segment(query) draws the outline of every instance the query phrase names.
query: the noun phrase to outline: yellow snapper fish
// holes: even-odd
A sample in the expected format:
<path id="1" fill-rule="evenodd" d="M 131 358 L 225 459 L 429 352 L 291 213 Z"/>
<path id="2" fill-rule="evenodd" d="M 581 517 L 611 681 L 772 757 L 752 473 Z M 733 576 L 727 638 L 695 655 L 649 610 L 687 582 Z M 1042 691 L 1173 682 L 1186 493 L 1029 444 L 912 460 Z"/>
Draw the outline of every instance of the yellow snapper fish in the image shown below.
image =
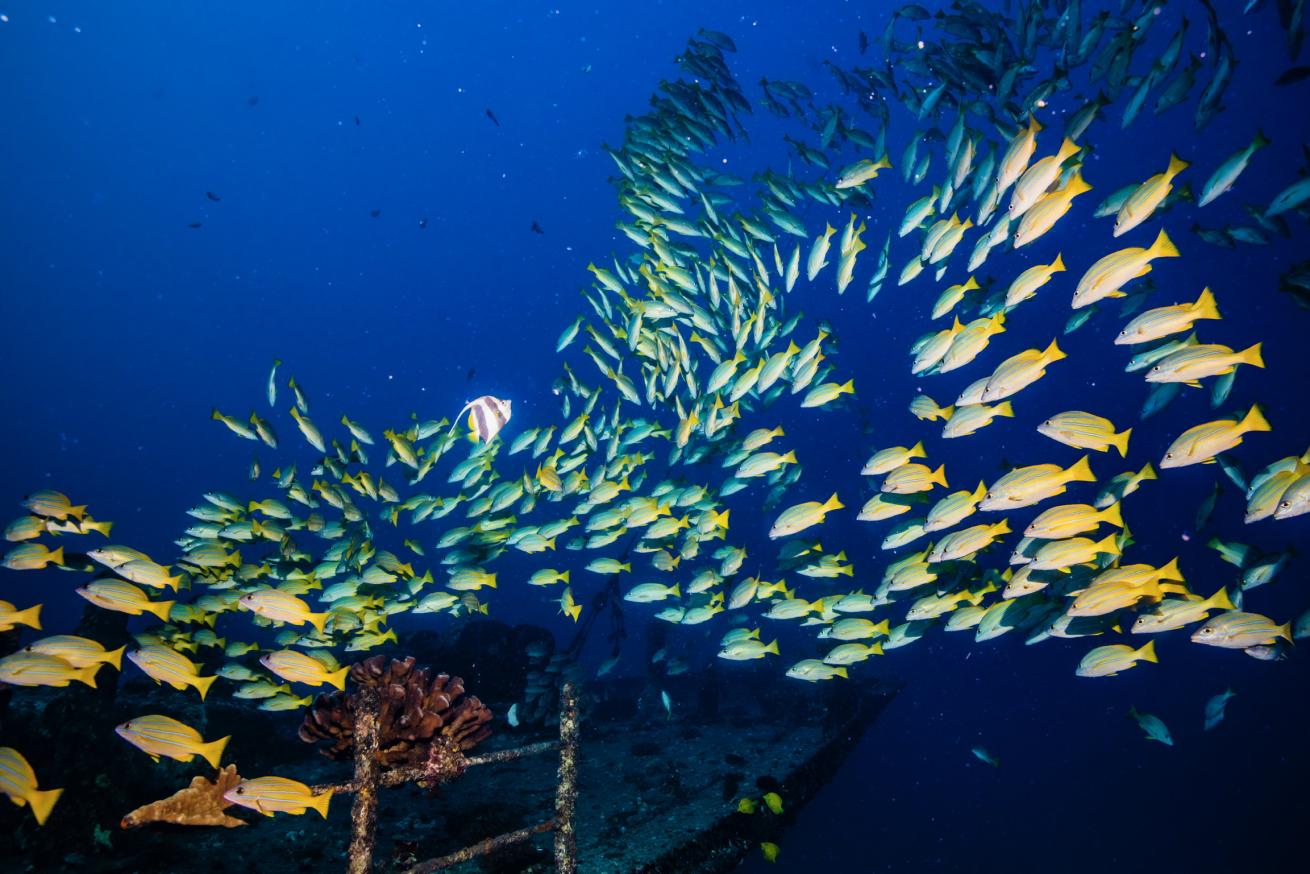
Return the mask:
<path id="1" fill-rule="evenodd" d="M 1042 125 L 1030 114 L 1027 127 L 1020 128 L 1008 145 L 1005 153 L 997 168 L 995 187 L 998 193 L 1003 193 L 1023 175 L 1036 149 L 1036 134 L 1042 129 Z"/>
<path id="2" fill-rule="evenodd" d="M 1119 250 L 1103 257 L 1088 268 L 1077 285 L 1072 302 L 1072 308 L 1079 309 L 1109 297 L 1126 297 L 1121 288 L 1130 281 L 1151 272 L 1153 260 L 1168 257 L 1179 257 L 1179 252 L 1165 231 L 1161 230 L 1153 244 L 1149 248 L 1132 247 Z"/>
<path id="3" fill-rule="evenodd" d="M 824 664 L 834 666 L 844 666 L 867 660 L 873 656 L 883 654 L 883 642 L 879 641 L 870 645 L 854 642 L 840 644 L 828 652 L 822 660 Z"/>
<path id="4" fill-rule="evenodd" d="M 1037 291 L 1051 280 L 1056 273 L 1065 271 L 1066 267 L 1059 253 L 1051 264 L 1033 266 L 1020 273 L 1007 289 L 1005 300 L 1005 306 L 1010 309 L 1035 296 Z"/>
<path id="5" fill-rule="evenodd" d="M 1049 570 L 1068 571 L 1072 566 L 1094 562 L 1099 555 L 1119 556 L 1121 552 L 1117 534 L 1112 533 L 1098 542 L 1086 537 L 1075 537 L 1048 541 L 1037 550 L 1028 566 L 1034 571 Z"/>
<path id="6" fill-rule="evenodd" d="M 1103 523 L 1123 528 L 1123 521 L 1119 502 L 1115 502 L 1101 511 L 1088 504 L 1069 504 L 1049 508 L 1037 516 L 1024 531 L 1024 537 L 1055 540 L 1072 537 L 1094 530 Z"/>
<path id="7" fill-rule="evenodd" d="M 188 686 L 195 687 L 203 701 L 217 676 L 199 677 L 199 666 L 168 646 L 161 644 L 147 644 L 128 654 L 128 658 L 144 672 L 158 683 L 166 683 L 176 689 L 184 689 Z"/>
<path id="8" fill-rule="evenodd" d="M 1253 646 L 1274 644 L 1279 637 L 1292 643 L 1291 622 L 1280 625 L 1263 615 L 1231 610 L 1208 619 L 1205 624 L 1190 636 L 1193 642 L 1224 648 L 1244 649 Z"/>
<path id="9" fill-rule="evenodd" d="M 135 585 L 124 580 L 105 578 L 75 589 L 75 592 L 97 606 L 113 611 L 134 615 L 150 612 L 166 622 L 175 601 L 150 601 L 145 592 Z"/>
<path id="10" fill-rule="evenodd" d="M 0 562 L 0 566 L 12 570 L 34 570 L 41 569 L 50 564 L 62 565 L 64 561 L 64 551 L 62 546 L 50 551 L 44 544 L 27 542 L 20 545 L 8 551 Z"/>
<path id="11" fill-rule="evenodd" d="M 1102 616 L 1133 605 L 1143 599 L 1158 601 L 1167 593 L 1185 593 L 1185 587 L 1161 582 L 1158 577 L 1151 577 L 1140 583 L 1135 584 L 1112 578 L 1094 581 L 1077 595 L 1066 611 L 1066 615 L 1072 617 L 1089 617 Z"/>
<path id="12" fill-rule="evenodd" d="M 1066 470 L 1055 464 L 1041 464 L 1018 468 L 1005 475 L 991 485 L 979 506 L 979 510 L 992 511 L 1012 509 L 1031 505 L 1064 492 L 1069 482 L 1095 482 L 1095 477 L 1091 471 L 1087 455 L 1083 456 Z"/>
<path id="13" fill-rule="evenodd" d="M 777 639 L 767 645 L 757 639 L 746 638 L 727 642 L 722 647 L 717 656 L 724 659 L 738 661 L 745 660 L 764 659 L 768 654 L 779 655 L 778 643 Z"/>
<path id="14" fill-rule="evenodd" d="M 916 463 L 908 463 L 894 469 L 886 476 L 880 488 L 882 493 L 907 495 L 931 490 L 936 485 L 948 487 L 944 464 L 939 466 L 935 471 L 925 465 Z"/>
<path id="15" fill-rule="evenodd" d="M 34 770 L 24 757 L 16 749 L 9 747 L 0 747 L 0 790 L 17 806 L 29 806 L 39 826 L 44 825 L 64 789 L 40 790 Z"/>
<path id="16" fill-rule="evenodd" d="M 1240 352 L 1219 344 L 1194 344 L 1186 346 L 1166 356 L 1148 370 L 1145 380 L 1152 383 L 1182 383 L 1199 388 L 1201 379 L 1234 372 L 1237 366 L 1244 364 L 1263 369 L 1265 365 L 1261 353 L 1263 343 L 1259 342 Z"/>
<path id="17" fill-rule="evenodd" d="M 299 815 L 312 808 L 326 820 L 333 791 L 329 790 L 321 795 L 315 795 L 309 785 L 281 777 L 272 776 L 245 780 L 224 794 L 224 800 L 254 810 L 267 816 L 273 816 L 276 811 Z"/>
<path id="18" fill-rule="evenodd" d="M 85 516 L 86 505 L 73 506 L 66 494 L 52 490 L 38 490 L 28 495 L 19 505 L 39 516 L 52 519 L 63 520 L 70 517 L 80 520 Z"/>
<path id="19" fill-rule="evenodd" d="M 279 677 L 289 682 L 297 682 L 312 686 L 331 685 L 344 691 L 346 678 L 351 666 L 332 670 L 320 660 L 299 651 L 286 649 L 266 654 L 259 659 L 260 663 Z"/>
<path id="20" fill-rule="evenodd" d="M 1173 179 L 1190 165 L 1171 154 L 1167 168 L 1164 172 L 1155 175 L 1144 182 L 1130 195 L 1121 207 L 1117 215 L 1113 234 L 1116 238 L 1144 222 L 1152 215 L 1172 189 Z"/>
<path id="21" fill-rule="evenodd" d="M 1076 197 L 1093 189 L 1083 178 L 1080 171 L 1075 171 L 1074 175 L 1063 187 L 1044 196 L 1034 205 L 1024 212 L 1013 235 L 1013 247 L 1017 249 L 1043 236 L 1067 213 Z"/>
<path id="22" fill-rule="evenodd" d="M 21 624 L 41 631 L 40 615 L 43 605 L 37 604 L 29 608 L 19 610 L 11 602 L 0 600 L 0 632 L 12 630 Z"/>
<path id="23" fill-rule="evenodd" d="M 1057 342 L 1054 338 L 1045 350 L 1029 349 L 1015 355 L 1000 364 L 988 379 L 979 399 L 979 403 L 991 403 L 1011 396 L 1044 376 L 1046 367 L 1050 364 L 1065 358 L 1065 353 L 1059 349 Z M 957 405 L 965 405 L 963 397 L 957 401 Z"/>
<path id="24" fill-rule="evenodd" d="M 879 172 L 884 169 L 893 169 L 888 157 L 886 153 L 876 161 L 866 158 L 853 163 L 842 170 L 834 187 L 840 190 L 857 187 L 870 180 L 876 178 Z"/>
<path id="25" fill-rule="evenodd" d="M 786 670 L 786 676 L 811 682 L 815 682 L 832 679 L 838 677 L 847 678 L 848 674 L 845 666 L 834 666 L 828 665 L 817 659 L 806 659 L 795 664 Z"/>
<path id="26" fill-rule="evenodd" d="M 74 680 L 96 688 L 96 675 L 101 663 L 77 667 L 58 657 L 40 652 L 19 651 L 0 659 L 0 681 L 11 685 L 31 687 L 37 686 L 64 687 Z"/>
<path id="27" fill-rule="evenodd" d="M 1138 650 L 1129 646 L 1120 644 L 1097 647 L 1085 655 L 1076 669 L 1076 675 L 1082 677 L 1100 677 L 1113 676 L 1132 667 L 1139 661 L 1158 663 L 1154 647 L 1154 640 L 1149 642 Z"/>
<path id="28" fill-rule="evenodd" d="M 962 330 L 956 334 L 938 363 L 937 373 L 946 373 L 957 369 L 971 362 L 989 345 L 991 337 L 1005 331 L 1005 313 L 1001 311 L 989 318 L 978 318 L 966 324 Z"/>
<path id="29" fill-rule="evenodd" d="M 957 408 L 945 425 L 942 433 L 943 439 L 952 439 L 970 435 L 989 424 L 997 417 L 1013 417 L 1014 413 L 1010 401 L 1004 401 L 992 407 L 984 404 L 971 405 Z"/>
<path id="30" fill-rule="evenodd" d="M 1178 629 L 1207 618 L 1211 610 L 1233 611 L 1235 608 L 1225 588 L 1221 588 L 1208 598 L 1194 596 L 1190 598 L 1162 600 L 1153 611 L 1140 614 L 1136 619 L 1131 630 L 1134 634 L 1159 633 Z"/>
<path id="31" fill-rule="evenodd" d="M 774 522 L 769 532 L 770 539 L 776 539 L 794 534 L 824 522 L 827 512 L 845 508 L 835 492 L 826 502 L 813 501 L 797 504 L 782 512 Z"/>
<path id="32" fill-rule="evenodd" d="M 329 616 L 328 612 L 318 613 L 311 612 L 309 605 L 302 599 L 284 591 L 268 587 L 257 589 L 242 596 L 238 602 L 239 607 L 276 622 L 281 622 L 296 625 L 308 623 L 321 633 Z"/>
<path id="33" fill-rule="evenodd" d="M 930 421 L 938 419 L 947 420 L 954 410 L 954 406 L 943 407 L 926 394 L 919 394 L 911 401 L 910 410 L 917 419 Z"/>
<path id="34" fill-rule="evenodd" d="M 970 557 L 988 546 L 1001 536 L 1011 532 L 1007 520 L 1003 519 L 996 523 L 977 525 L 948 534 L 940 540 L 928 557 L 930 564 L 956 560 Z"/>
<path id="35" fill-rule="evenodd" d="M 26 647 L 26 651 L 42 653 L 60 658 L 76 667 L 85 667 L 102 663 L 111 665 L 116 669 L 121 669 L 121 659 L 126 649 L 125 645 L 109 652 L 98 642 L 87 638 L 70 635 L 58 635 L 40 639 Z"/>
<path id="36" fill-rule="evenodd" d="M 219 767 L 222 754 L 231 736 L 206 743 L 198 731 L 175 719 L 164 715 L 152 714 L 134 718 L 116 727 L 115 732 L 125 740 L 148 754 L 157 762 L 163 757 L 188 762 L 198 755 L 205 759 L 214 769 Z"/>
<path id="37" fill-rule="evenodd" d="M 928 533 L 950 527 L 976 512 L 977 506 L 986 494 L 986 485 L 981 482 L 973 492 L 965 491 L 957 491 L 941 499 L 929 510 L 924 522 L 924 532 Z"/>
<path id="38" fill-rule="evenodd" d="M 927 457 L 924 446 L 921 440 L 912 447 L 893 446 L 875 452 L 865 464 L 861 470 L 861 474 L 866 476 L 886 474 L 898 467 L 908 463 L 911 459 Z"/>
<path id="39" fill-rule="evenodd" d="M 1205 288 L 1194 302 L 1150 309 L 1138 315 L 1121 330 L 1114 342 L 1118 345 L 1132 345 L 1149 342 L 1189 330 L 1197 320 L 1221 318 L 1214 295 L 1209 288 Z"/>
<path id="40" fill-rule="evenodd" d="M 1245 416 L 1239 420 L 1221 419 L 1195 426 L 1189 429 L 1173 441 L 1160 463 L 1161 469 L 1167 469 L 1212 462 L 1216 456 L 1240 444 L 1245 434 L 1253 432 L 1270 431 L 1271 427 L 1257 405 L 1253 405 Z"/>
<path id="41" fill-rule="evenodd" d="M 1007 211 L 1011 220 L 1017 220 L 1028 210 L 1037 203 L 1058 179 L 1063 163 L 1079 151 L 1079 146 L 1068 138 L 1065 138 L 1056 154 L 1041 159 L 1028 168 L 1017 181 Z"/>
<path id="42" fill-rule="evenodd" d="M 1058 442 L 1077 448 L 1105 451 L 1112 445 L 1118 450 L 1121 456 L 1125 456 L 1132 428 L 1116 433 L 1114 424 L 1107 419 L 1082 411 L 1066 411 L 1055 415 L 1043 421 L 1037 428 L 1038 432 Z"/>

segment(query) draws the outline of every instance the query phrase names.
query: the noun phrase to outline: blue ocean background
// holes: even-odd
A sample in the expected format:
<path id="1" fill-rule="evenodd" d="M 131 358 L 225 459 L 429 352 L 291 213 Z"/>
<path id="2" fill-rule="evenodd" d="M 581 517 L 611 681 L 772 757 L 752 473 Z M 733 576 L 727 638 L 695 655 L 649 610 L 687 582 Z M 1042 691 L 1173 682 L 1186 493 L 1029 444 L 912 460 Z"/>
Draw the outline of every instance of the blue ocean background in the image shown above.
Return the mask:
<path id="1" fill-rule="evenodd" d="M 640 114 L 688 38 L 703 26 L 730 34 L 740 50 L 728 60 L 751 96 L 760 77 L 807 81 L 821 105 L 840 96 L 822 61 L 858 64 L 857 33 L 881 34 L 890 3 L 756 3 L 228 4 L 14 3 L 0 9 L 0 305 L 0 405 L 7 411 L 0 497 L 11 505 L 36 488 L 59 488 L 115 524 L 114 539 L 166 557 L 203 491 L 249 494 L 250 447 L 210 420 L 210 412 L 261 409 L 269 363 L 280 357 L 328 423 L 343 413 L 373 428 L 452 414 L 482 393 L 514 399 L 512 430 L 556 422 L 557 334 L 582 311 L 587 263 L 628 253 L 603 142 L 621 143 L 625 116 Z M 861 670 L 905 681 L 903 691 L 783 839 L 776 866 L 752 858 L 743 871 L 1292 871 L 1304 864 L 1310 675 L 1303 652 L 1272 664 L 1164 634 L 1159 661 L 1106 681 L 1073 676 L 1090 638 L 1025 647 L 1017 634 L 981 644 L 937 630 Z M 1308 254 L 1305 218 L 1289 213 L 1293 236 L 1262 247 L 1211 248 L 1187 229 L 1246 220 L 1241 203 L 1265 204 L 1305 167 L 1310 81 L 1274 89 L 1272 82 L 1291 62 L 1272 7 L 1245 17 L 1223 2 L 1220 17 L 1240 61 L 1224 114 L 1198 135 L 1189 105 L 1120 129 L 1117 108 L 1090 131 L 1089 195 L 1042 241 L 979 270 L 1001 281 L 1060 252 L 1070 265 L 987 351 L 987 363 L 1060 334 L 1079 271 L 1111 249 L 1111 220 L 1090 217 L 1104 195 L 1162 170 L 1172 149 L 1190 161 L 1193 187 L 1261 128 L 1271 139 L 1233 191 L 1202 212 L 1183 202 L 1163 220 L 1184 256 L 1159 266 L 1152 306 L 1187 300 L 1212 287 L 1225 317 L 1209 334 L 1237 349 L 1264 340 L 1267 370 L 1240 373 L 1226 411 L 1260 401 L 1274 427 L 1235 450 L 1247 472 L 1310 447 L 1306 312 L 1277 290 L 1279 274 Z M 978 373 L 914 380 L 906 352 L 939 285 L 892 286 L 909 241 L 901 241 L 888 285 L 872 305 L 863 300 L 875 245 L 844 298 L 823 282 L 797 286 L 798 308 L 831 324 L 858 395 L 842 410 L 814 412 L 783 402 L 762 415 L 782 425 L 806 468 L 794 500 L 822 499 L 835 489 L 852 511 L 830 517 L 821 539 L 844 547 L 871 588 L 882 574 L 881 529 L 853 520 L 868 488 L 857 473 L 871 449 L 926 435 L 905 408 L 918 388 L 945 402 Z M 1073 462 L 1079 454 L 1032 431 L 1036 416 L 1082 407 L 1131 425 L 1147 392 L 1138 375 L 1124 373 L 1113 308 L 1060 343 L 1070 357 L 1013 401 L 1020 415 L 937 451 L 956 489 L 999 475 L 1002 463 Z M 1243 499 L 1228 483 L 1208 530 L 1193 532 L 1195 511 L 1221 473 L 1210 465 L 1167 472 L 1124 506 L 1141 562 L 1180 557 L 1193 589 L 1207 595 L 1236 574 L 1203 544 L 1209 536 L 1310 553 L 1310 518 L 1242 526 Z M 756 109 L 750 137 L 713 156 L 729 174 L 787 168 L 783 123 Z M 1212 417 L 1208 391 L 1187 395 L 1133 431 L 1134 450 L 1155 460 L 1183 429 Z M 545 593 L 509 582 L 521 559 L 506 566 L 490 615 L 572 631 Z M 1285 622 L 1310 607 L 1305 555 L 1295 556 L 1277 582 L 1247 595 L 1253 608 Z M 734 533 L 766 571 L 775 554 L 758 490 L 731 498 Z M 912 198 L 897 172 L 879 180 L 866 238 L 880 242 Z M 766 696 L 791 660 L 814 654 L 812 640 L 798 635 L 781 663 L 734 666 Z M 71 627 L 83 605 L 46 573 L 47 628 Z M 641 631 L 653 612 L 627 605 L 631 640 L 619 671 L 642 672 Z M 1165 719 L 1177 745 L 1149 744 L 1126 712 L 1133 706 Z M 1229 686 L 1238 692 L 1217 730 L 1201 731 L 1203 703 Z M 676 630 L 705 666 L 723 625 Z M 894 163 L 918 125 L 898 108 L 888 139 Z M 1159 14 L 1204 26 L 1199 3 L 1172 2 Z M 31 595 L 31 578 L 3 571 L 0 596 Z M 1091 463 L 1102 481 L 1130 465 L 1100 454 Z M 1142 53 L 1158 52 L 1175 28 L 1160 26 Z M 1001 759 L 994 770 L 969 754 L 979 744 Z M 449 620 L 405 617 L 403 628 Z M 581 603 L 600 582 L 574 585 Z M 1154 226 L 1124 242 L 1147 245 Z M 1059 120 L 1041 142 L 1053 149 Z"/>

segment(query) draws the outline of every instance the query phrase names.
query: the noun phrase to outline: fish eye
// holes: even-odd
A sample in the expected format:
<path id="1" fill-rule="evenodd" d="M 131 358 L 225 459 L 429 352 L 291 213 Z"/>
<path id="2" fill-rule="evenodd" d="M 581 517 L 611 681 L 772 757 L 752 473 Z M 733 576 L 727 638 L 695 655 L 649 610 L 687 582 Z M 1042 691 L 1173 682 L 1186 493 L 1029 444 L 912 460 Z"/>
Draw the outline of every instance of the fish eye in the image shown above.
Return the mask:
<path id="1" fill-rule="evenodd" d="M 244 787 L 237 787 L 235 791 L 236 791 L 236 794 L 244 794 L 245 790 L 244 791 Z"/>
<path id="2" fill-rule="evenodd" d="M 1170 459 L 1173 458 L 1173 453 L 1166 453 L 1166 459 Z"/>

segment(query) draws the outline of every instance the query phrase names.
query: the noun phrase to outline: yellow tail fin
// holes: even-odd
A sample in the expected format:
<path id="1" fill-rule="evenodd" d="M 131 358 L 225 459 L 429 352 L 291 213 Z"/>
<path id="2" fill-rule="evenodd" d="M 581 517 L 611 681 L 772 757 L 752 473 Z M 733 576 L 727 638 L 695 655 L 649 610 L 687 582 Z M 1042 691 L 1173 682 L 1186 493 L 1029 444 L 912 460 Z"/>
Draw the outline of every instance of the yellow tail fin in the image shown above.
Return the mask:
<path id="1" fill-rule="evenodd" d="M 1225 587 L 1222 587 L 1205 602 L 1208 608 L 1228 610 L 1232 610 L 1236 609 L 1229 596 Z"/>
<path id="2" fill-rule="evenodd" d="M 1190 166 L 1189 163 L 1180 159 L 1175 155 L 1171 154 L 1169 163 L 1166 172 L 1166 176 L 1171 177 L 1175 176 Z"/>
<path id="3" fill-rule="evenodd" d="M 320 634 L 324 632 L 324 627 L 329 615 L 326 611 L 322 613 L 306 613 L 306 619 Z"/>
<path id="4" fill-rule="evenodd" d="M 325 819 L 327 819 L 330 802 L 334 791 L 330 789 L 323 794 L 312 796 L 309 800 L 308 805 L 315 810 Z"/>
<path id="5" fill-rule="evenodd" d="M 834 669 L 833 674 L 840 677 L 844 678 L 848 678 L 848 673 L 846 667 L 838 667 Z"/>
<path id="6" fill-rule="evenodd" d="M 31 807 L 34 815 L 39 825 L 44 825 L 64 789 L 40 790 L 34 789 L 24 798 Z"/>
<path id="7" fill-rule="evenodd" d="M 62 565 L 64 564 L 64 548 L 61 546 L 48 553 L 48 561 L 55 564 Z"/>
<path id="8" fill-rule="evenodd" d="M 1050 273 L 1061 272 L 1065 271 L 1066 267 L 1062 259 L 1062 254 L 1057 254 L 1056 260 L 1049 265 L 1048 269 Z"/>
<path id="9" fill-rule="evenodd" d="M 41 630 L 40 617 L 40 613 L 43 605 L 38 604 L 28 609 L 16 612 L 13 616 L 12 621 L 15 625 L 19 624 L 26 625 L 36 630 Z"/>
<path id="10" fill-rule="evenodd" d="M 948 487 L 948 485 L 945 473 L 945 465 L 941 464 L 936 471 L 932 471 L 929 477 L 929 481 L 937 483 L 944 487 Z"/>
<path id="11" fill-rule="evenodd" d="M 1165 565 L 1158 569 L 1156 575 L 1159 580 L 1167 579 L 1184 583 L 1185 579 L 1180 570 L 1178 563 L 1178 558 L 1175 556 Z"/>
<path id="12" fill-rule="evenodd" d="M 1095 482 L 1095 477 L 1090 467 L 1088 455 L 1084 455 L 1076 463 L 1066 470 L 1066 481 L 1072 482 L 1077 481 Z"/>
<path id="13" fill-rule="evenodd" d="M 1274 637 L 1282 637 L 1290 643 L 1292 643 L 1293 639 L 1291 625 L 1290 621 L 1279 627 Z"/>
<path id="14" fill-rule="evenodd" d="M 996 406 L 994 412 L 996 416 L 1009 417 L 1013 417 L 1014 415 L 1011 402 L 1007 400 Z"/>
<path id="15" fill-rule="evenodd" d="M 121 670 L 121 661 L 126 648 L 124 644 L 116 650 L 106 652 L 105 662 L 112 665 L 116 670 Z"/>
<path id="16" fill-rule="evenodd" d="M 1067 358 L 1066 354 L 1058 347 L 1057 340 L 1053 339 L 1042 355 L 1046 362 L 1049 363 Z"/>
<path id="17" fill-rule="evenodd" d="M 200 695 L 202 702 L 206 697 L 209 689 L 217 678 L 217 674 L 213 676 L 205 677 L 197 676 L 191 679 L 191 684 L 196 688 Z"/>
<path id="18" fill-rule="evenodd" d="M 222 755 L 224 750 L 230 739 L 230 735 L 212 742 L 206 743 L 201 745 L 197 752 L 215 769 L 219 768 Z"/>
<path id="19" fill-rule="evenodd" d="M 672 596 L 676 598 L 681 596 L 680 585 L 676 583 L 669 587 L 669 591 Z"/>
<path id="20" fill-rule="evenodd" d="M 93 688 L 96 688 L 96 674 L 102 663 L 97 662 L 76 670 L 74 673 L 73 678 Z"/>
<path id="21" fill-rule="evenodd" d="M 1132 429 L 1128 428 L 1118 434 L 1112 436 L 1109 443 L 1114 446 L 1120 453 L 1122 457 L 1126 457 L 1126 453 L 1129 439 Z"/>
<path id="22" fill-rule="evenodd" d="M 169 618 L 169 612 L 174 604 L 174 601 L 157 601 L 155 602 L 149 602 L 143 609 L 154 614 L 160 619 L 167 622 Z"/>
<path id="23" fill-rule="evenodd" d="M 1121 507 L 1121 502 L 1117 501 L 1104 509 L 1099 515 L 1100 520 L 1108 524 L 1123 528 L 1123 523 Z"/>
<path id="24" fill-rule="evenodd" d="M 844 505 L 839 501 L 837 493 L 833 493 L 829 499 L 824 504 L 822 508 L 824 512 L 827 512 L 840 509 L 844 509 Z"/>
<path id="25" fill-rule="evenodd" d="M 325 679 L 332 685 L 344 692 L 346 677 L 351 667 L 347 666 L 340 669 L 326 674 Z"/>
<path id="26" fill-rule="evenodd" d="M 1180 253 L 1165 231 L 1161 230 L 1155 241 L 1147 251 L 1147 257 L 1151 259 L 1165 257 L 1179 257 Z"/>
<path id="27" fill-rule="evenodd" d="M 1253 405 L 1249 411 L 1239 424 L 1241 432 L 1264 431 L 1268 431 L 1273 430 L 1264 416 L 1258 405 Z"/>
<path id="28" fill-rule="evenodd" d="M 1158 663 L 1158 659 L 1155 652 L 1154 640 L 1150 640 L 1144 646 L 1137 650 L 1135 654 L 1142 660 L 1154 663 Z"/>
<path id="29" fill-rule="evenodd" d="M 776 639 L 762 649 L 763 653 L 770 653 L 775 655 L 779 654 L 778 642 Z"/>
<path id="30" fill-rule="evenodd" d="M 1214 295 L 1208 287 L 1203 290 L 1198 299 L 1192 306 L 1192 314 L 1197 319 L 1219 319 L 1221 318 Z"/>
<path id="31" fill-rule="evenodd" d="M 909 454 L 908 452 L 909 457 L 925 457 L 925 448 L 922 439 L 911 448 Z"/>
<path id="32" fill-rule="evenodd" d="M 1260 368 L 1264 368 L 1265 366 L 1262 356 L 1262 343 L 1258 342 L 1252 346 L 1238 354 L 1239 360 L 1243 363 Z"/>
<path id="33" fill-rule="evenodd" d="M 573 621 L 577 622 L 582 608 L 581 605 L 575 605 L 566 611 Z"/>
<path id="34" fill-rule="evenodd" d="M 1057 153 L 1056 157 L 1057 163 L 1062 163 L 1078 151 L 1080 147 L 1070 139 L 1065 137 Z"/>

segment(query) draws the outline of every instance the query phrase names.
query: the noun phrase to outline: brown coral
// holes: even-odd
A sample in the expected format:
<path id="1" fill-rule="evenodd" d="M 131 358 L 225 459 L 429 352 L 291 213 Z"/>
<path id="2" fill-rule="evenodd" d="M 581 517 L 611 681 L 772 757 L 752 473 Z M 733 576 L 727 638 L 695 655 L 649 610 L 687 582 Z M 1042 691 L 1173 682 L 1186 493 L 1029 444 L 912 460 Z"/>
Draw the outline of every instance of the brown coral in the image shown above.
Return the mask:
<path id="1" fill-rule="evenodd" d="M 490 712 L 476 697 L 466 694 L 462 679 L 444 674 L 431 675 L 427 667 L 416 667 L 414 658 L 388 661 L 385 656 L 375 656 L 353 666 L 348 676 L 359 685 L 377 688 L 380 701 L 378 728 L 378 757 L 384 769 L 420 764 L 441 772 L 461 768 L 462 754 L 490 736 Z M 350 758 L 354 745 L 354 710 L 358 695 L 339 692 L 317 698 L 307 714 L 298 735 L 304 742 L 332 741 L 319 751 L 333 759 Z"/>
<path id="2" fill-rule="evenodd" d="M 120 827 L 126 829 L 159 822 L 188 826 L 220 826 L 231 828 L 246 825 L 246 821 L 226 815 L 222 811 L 231 804 L 222 796 L 242 781 L 233 763 L 218 772 L 216 781 L 211 781 L 202 776 L 194 777 L 189 786 L 168 797 L 137 808 L 122 818 Z"/>

